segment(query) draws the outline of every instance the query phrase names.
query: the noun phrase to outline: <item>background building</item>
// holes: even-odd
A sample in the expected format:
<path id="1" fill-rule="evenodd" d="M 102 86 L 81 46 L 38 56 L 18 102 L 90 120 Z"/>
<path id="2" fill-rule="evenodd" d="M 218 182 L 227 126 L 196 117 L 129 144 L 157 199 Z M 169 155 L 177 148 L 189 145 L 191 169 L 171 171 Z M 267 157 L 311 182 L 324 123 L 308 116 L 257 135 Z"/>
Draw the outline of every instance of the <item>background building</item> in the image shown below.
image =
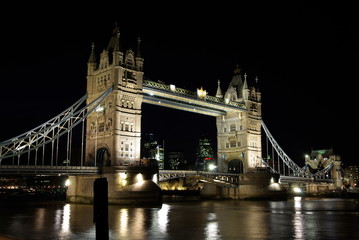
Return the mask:
<path id="1" fill-rule="evenodd" d="M 345 174 L 344 175 L 344 182 L 347 187 L 355 187 L 359 186 L 359 166 L 347 166 L 349 167 L 345 167 L 344 170 Z"/>
<path id="2" fill-rule="evenodd" d="M 202 171 L 211 171 L 216 170 L 217 166 L 216 160 L 215 158 L 211 140 L 208 136 L 202 135 L 202 136 L 199 140 L 197 149 L 196 158 L 196 169 Z"/>
<path id="3" fill-rule="evenodd" d="M 158 165 L 159 169 L 164 169 L 164 141 L 160 141 L 156 139 L 153 133 L 145 133 L 142 139 L 142 159 L 155 160 L 156 160 Z"/>
<path id="4" fill-rule="evenodd" d="M 177 151 L 170 151 L 172 152 L 168 152 L 168 155 L 167 160 L 168 158 L 166 169 L 177 170 L 186 170 L 188 169 L 188 165 L 183 152 Z"/>

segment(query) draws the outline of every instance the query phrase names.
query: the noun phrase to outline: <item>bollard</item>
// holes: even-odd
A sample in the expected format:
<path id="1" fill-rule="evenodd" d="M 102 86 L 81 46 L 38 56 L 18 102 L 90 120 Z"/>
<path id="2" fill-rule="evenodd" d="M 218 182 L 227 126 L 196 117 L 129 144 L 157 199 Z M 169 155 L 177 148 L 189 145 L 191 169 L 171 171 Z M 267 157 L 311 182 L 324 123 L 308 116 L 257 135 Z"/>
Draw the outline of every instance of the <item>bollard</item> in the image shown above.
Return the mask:
<path id="1" fill-rule="evenodd" d="M 94 191 L 93 214 L 93 220 L 95 224 L 96 232 L 96 239 L 107 240 L 109 239 L 108 215 L 108 185 L 107 178 L 97 178 L 94 182 Z"/>

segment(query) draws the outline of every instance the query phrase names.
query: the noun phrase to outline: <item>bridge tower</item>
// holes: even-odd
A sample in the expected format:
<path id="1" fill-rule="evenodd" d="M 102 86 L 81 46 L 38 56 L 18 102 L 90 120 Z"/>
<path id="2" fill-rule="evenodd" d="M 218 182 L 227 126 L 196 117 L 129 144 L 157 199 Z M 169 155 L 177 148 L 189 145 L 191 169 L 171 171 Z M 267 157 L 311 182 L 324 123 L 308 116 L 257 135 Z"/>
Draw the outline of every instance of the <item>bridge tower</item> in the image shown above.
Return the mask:
<path id="1" fill-rule="evenodd" d="M 244 103 L 247 109 L 245 112 L 237 113 L 233 113 L 227 112 L 227 115 L 217 117 L 216 122 L 217 127 L 218 161 L 218 169 L 223 172 L 242 173 L 250 172 L 261 165 L 262 152 L 261 143 L 261 94 L 257 88 L 253 87 L 249 88 L 247 82 L 247 75 L 244 73 L 244 82 L 241 74 L 241 70 L 237 67 L 227 90 L 223 97 L 219 84 L 216 97 L 224 98 L 225 102 L 233 101 L 242 102 Z M 256 77 L 256 83 L 258 80 Z"/>
<path id="2" fill-rule="evenodd" d="M 87 117 L 86 140 L 86 163 L 96 163 L 96 165 L 110 166 L 129 166 L 138 165 L 140 158 L 141 119 L 143 69 L 144 60 L 141 55 L 140 46 L 140 39 L 138 39 L 136 53 L 130 49 L 123 52 L 121 48 L 119 27 L 116 24 L 111 38 L 106 49 L 101 52 L 99 61 L 96 60 L 94 43 L 92 46 L 92 51 L 88 61 L 87 84 L 88 103 L 92 101 L 111 86 L 113 86 L 113 91 L 101 105 L 96 110 Z"/>

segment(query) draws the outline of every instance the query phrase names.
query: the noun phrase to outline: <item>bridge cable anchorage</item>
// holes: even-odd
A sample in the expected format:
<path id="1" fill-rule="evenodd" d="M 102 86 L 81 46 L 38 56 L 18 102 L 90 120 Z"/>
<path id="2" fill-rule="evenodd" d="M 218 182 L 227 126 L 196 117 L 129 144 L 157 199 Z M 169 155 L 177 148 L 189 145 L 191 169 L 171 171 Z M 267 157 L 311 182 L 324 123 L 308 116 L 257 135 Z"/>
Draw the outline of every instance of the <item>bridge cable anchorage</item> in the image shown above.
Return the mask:
<path id="1" fill-rule="evenodd" d="M 85 120 L 88 115 L 96 109 L 113 90 L 113 87 L 110 87 L 90 103 L 81 108 L 81 106 L 87 99 L 87 94 L 85 95 L 68 108 L 56 116 L 44 123 L 26 132 L 8 140 L 0 142 L 0 166 L 3 159 L 14 157 L 35 150 L 35 151 L 49 143 L 59 139 L 63 135 L 67 133 L 70 135 L 73 128 Z"/>

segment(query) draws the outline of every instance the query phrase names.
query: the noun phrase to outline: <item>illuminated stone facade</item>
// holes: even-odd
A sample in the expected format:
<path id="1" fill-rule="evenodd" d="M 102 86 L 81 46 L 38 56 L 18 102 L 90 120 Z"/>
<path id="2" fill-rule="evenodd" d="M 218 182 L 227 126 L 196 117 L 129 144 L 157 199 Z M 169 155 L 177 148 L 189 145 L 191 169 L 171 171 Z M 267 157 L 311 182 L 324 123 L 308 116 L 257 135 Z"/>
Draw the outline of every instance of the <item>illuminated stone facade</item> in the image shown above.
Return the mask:
<path id="1" fill-rule="evenodd" d="M 101 166 L 129 166 L 138 165 L 140 161 L 141 137 L 141 114 L 142 96 L 143 66 L 144 60 L 141 56 L 140 49 L 140 41 L 138 38 L 137 49 L 136 53 L 130 49 L 123 52 L 120 46 L 120 33 L 117 25 L 106 49 L 101 52 L 99 61 L 96 60 L 95 53 L 95 46 L 92 44 L 92 51 L 88 62 L 87 83 L 87 92 L 88 96 L 87 103 L 91 102 L 106 90 L 112 86 L 113 90 L 103 103 L 96 110 L 87 117 L 86 140 L 86 163 L 91 165 L 95 163 Z"/>
<path id="2" fill-rule="evenodd" d="M 87 84 L 87 92 L 88 96 L 87 103 L 91 102 L 112 86 L 114 90 L 96 110 L 87 117 L 86 130 L 86 152 L 85 156 L 87 165 L 112 166 L 132 166 L 140 164 L 141 146 L 141 102 L 154 103 L 143 97 L 143 59 L 140 52 L 140 40 L 138 40 L 136 53 L 130 49 L 123 52 L 120 46 L 120 35 L 118 27 L 116 27 L 106 49 L 101 52 L 98 62 L 95 56 L 95 48 L 94 44 L 88 63 Z M 245 173 L 253 170 L 261 165 L 261 93 L 254 87 L 248 88 L 246 74 L 243 81 L 240 69 L 236 69 L 230 85 L 223 96 L 219 81 L 216 98 L 207 96 L 207 92 L 201 88 L 197 92 L 198 98 L 190 101 L 199 103 L 204 106 L 215 104 L 213 100 L 221 100 L 224 104 L 215 105 L 227 113 L 219 117 L 218 112 L 195 107 L 189 109 L 193 112 L 216 116 L 218 150 L 218 171 L 225 172 Z M 227 110 L 226 106 L 245 106 L 246 110 L 235 111 Z M 180 94 L 174 94 L 170 97 L 178 100 L 189 101 Z M 181 109 L 185 106 L 168 103 L 168 107 Z M 153 93 L 147 88 L 147 94 L 155 94 L 159 96 L 164 93 L 157 91 Z M 182 90 L 169 85 L 171 92 Z M 156 103 L 165 106 L 160 100 Z M 189 111 L 188 107 L 182 110 Z"/>
<path id="3" fill-rule="evenodd" d="M 219 85 L 218 88 L 216 97 L 224 97 L 225 102 L 234 101 L 243 102 L 248 110 L 238 113 L 233 113 L 227 112 L 227 116 L 218 116 L 216 122 L 217 126 L 218 160 L 218 171 L 223 172 L 244 173 L 252 171 L 261 166 L 262 153 L 261 140 L 261 93 L 254 87 L 248 88 L 246 73 L 244 76 L 244 82 L 239 68 L 234 71 L 234 75 L 224 96 L 223 96 Z"/>

